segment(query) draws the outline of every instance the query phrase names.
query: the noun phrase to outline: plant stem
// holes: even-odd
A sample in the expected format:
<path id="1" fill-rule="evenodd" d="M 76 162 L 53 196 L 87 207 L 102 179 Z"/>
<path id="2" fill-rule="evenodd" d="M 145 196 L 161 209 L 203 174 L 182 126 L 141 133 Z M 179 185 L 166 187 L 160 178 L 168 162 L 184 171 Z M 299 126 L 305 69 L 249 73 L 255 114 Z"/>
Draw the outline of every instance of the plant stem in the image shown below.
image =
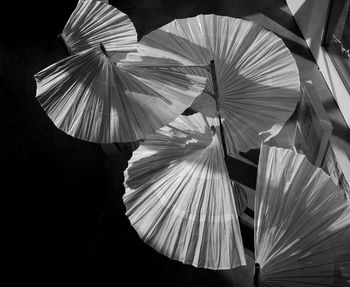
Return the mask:
<path id="1" fill-rule="evenodd" d="M 215 99 L 217 112 L 218 114 L 220 126 L 220 131 L 222 142 L 223 149 L 224 153 L 224 156 L 227 157 L 227 150 L 226 143 L 224 135 L 223 127 L 219 110 L 219 105 L 218 101 L 219 97 L 218 86 L 214 60 L 211 60 L 210 65 L 210 71 L 213 83 L 214 94 L 213 97 Z"/>

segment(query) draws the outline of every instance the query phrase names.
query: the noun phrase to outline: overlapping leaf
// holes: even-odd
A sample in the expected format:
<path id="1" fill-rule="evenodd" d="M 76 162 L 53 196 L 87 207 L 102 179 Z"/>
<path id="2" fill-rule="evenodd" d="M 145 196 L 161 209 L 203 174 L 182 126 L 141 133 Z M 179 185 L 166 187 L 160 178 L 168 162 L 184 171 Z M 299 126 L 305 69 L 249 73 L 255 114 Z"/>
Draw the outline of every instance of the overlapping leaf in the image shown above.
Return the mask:
<path id="1" fill-rule="evenodd" d="M 350 212 L 347 204 L 329 176 L 325 172 L 311 164 L 305 156 L 286 149 L 264 146 L 261 150 L 257 182 L 255 205 L 255 259 L 261 266 L 261 286 L 349 286 L 350 280 Z"/>
<path id="2" fill-rule="evenodd" d="M 134 26 L 128 16 L 112 6 L 100 1 L 86 0 L 79 0 L 77 6 L 71 15 L 64 28 L 62 34 L 64 40 L 70 53 L 77 53 L 92 48 L 98 48 L 102 42 L 108 52 L 122 52 L 135 51 L 137 42 L 137 34 Z"/>
<path id="3" fill-rule="evenodd" d="M 125 182 L 126 192 L 124 196 L 124 201 L 127 211 L 127 215 L 140 236 L 145 242 L 161 253 L 171 258 L 199 267 L 214 269 L 227 269 L 246 264 L 233 192 L 224 159 L 220 138 L 218 118 L 207 119 L 198 113 L 190 116 L 181 116 L 146 139 L 134 153 L 125 174 Z"/>
<path id="4" fill-rule="evenodd" d="M 131 64 L 124 68 L 116 65 L 98 49 L 90 49 L 62 60 L 52 65 L 35 75 L 37 83 L 37 97 L 41 105 L 58 128 L 72 136 L 88 141 L 103 143 L 135 141 L 143 138 L 173 120 L 185 110 L 202 91 L 205 86 L 205 78 L 177 72 L 156 70 Z"/>
<path id="5" fill-rule="evenodd" d="M 264 137 L 270 136 L 267 132 L 274 124 L 286 121 L 294 110 L 299 97 L 299 79 L 298 70 L 293 57 L 280 38 L 252 22 L 240 19 L 213 15 L 200 15 L 196 17 L 175 20 L 143 37 L 138 48 L 140 53 L 144 56 L 171 58 L 181 63 L 185 66 L 200 66 L 207 65 L 214 60 L 218 86 L 218 110 L 222 118 L 224 133 L 229 154 L 234 155 L 239 151 L 246 151 L 252 148 L 257 148 Z M 205 76 L 209 79 L 205 92 L 193 103 L 192 108 L 208 115 L 207 106 L 216 102 L 211 98 L 214 93 L 214 88 L 209 70 L 198 67 L 186 67 L 185 69 L 194 74 Z"/>

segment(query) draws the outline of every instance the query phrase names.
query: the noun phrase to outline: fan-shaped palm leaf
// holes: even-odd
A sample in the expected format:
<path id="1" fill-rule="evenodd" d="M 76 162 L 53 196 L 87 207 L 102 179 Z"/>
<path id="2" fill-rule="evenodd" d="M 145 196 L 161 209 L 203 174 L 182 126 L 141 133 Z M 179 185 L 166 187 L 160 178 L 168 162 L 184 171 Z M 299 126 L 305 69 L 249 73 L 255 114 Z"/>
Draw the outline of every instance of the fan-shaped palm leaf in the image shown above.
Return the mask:
<path id="1" fill-rule="evenodd" d="M 37 98 L 49 116 L 58 128 L 75 137 L 88 141 L 103 143 L 133 141 L 141 139 L 173 120 L 185 110 L 202 91 L 205 86 L 206 78 L 170 71 L 162 71 L 140 67 L 136 64 L 125 67 L 118 67 L 98 49 L 90 49 L 62 60 L 52 65 L 35 75 L 37 86 Z"/>
<path id="2" fill-rule="evenodd" d="M 79 0 L 77 6 L 73 12 L 65 26 L 61 35 L 70 53 L 75 53 L 92 48 L 98 48 L 102 42 L 108 52 L 136 51 L 137 35 L 136 31 L 128 16 L 112 6 L 100 1 L 84 0 Z"/>
<path id="3" fill-rule="evenodd" d="M 291 54 L 282 41 L 276 35 L 249 21 L 214 15 L 200 15 L 196 17 L 175 20 L 143 37 L 138 48 L 140 53 L 144 56 L 164 57 L 176 60 L 186 66 L 201 66 L 208 65 L 213 59 L 214 63 L 216 80 L 212 77 L 210 72 L 198 67 L 188 67 L 187 70 L 195 74 L 205 76 L 209 79 L 205 92 L 191 107 L 208 115 L 207 104 L 215 104 L 213 97 L 217 99 L 217 107 L 222 120 L 223 127 L 228 153 L 233 155 L 240 151 L 245 151 L 259 146 L 262 138 L 259 134 L 270 129 L 274 124 L 286 121 L 294 110 L 299 97 L 299 89 L 300 85 L 297 66 Z"/>
<path id="4" fill-rule="evenodd" d="M 349 208 L 329 176 L 319 168 L 312 165 L 305 156 L 286 149 L 264 146 L 261 150 L 258 173 L 255 206 L 255 259 L 261 266 L 260 286 L 316 286 L 349 286 L 350 278 L 341 278 L 350 275 L 350 217 Z"/>
<path id="5" fill-rule="evenodd" d="M 224 156 L 220 141 L 218 119 L 207 119 L 199 113 L 189 116 L 181 116 L 171 123 L 146 139 L 134 153 L 125 172 L 125 183 L 126 191 L 124 198 L 128 217 L 142 239 L 148 244 L 161 253 L 171 258 L 199 267 L 214 269 L 230 269 L 245 264 L 245 259 L 238 221 L 233 192 L 224 161 Z"/>

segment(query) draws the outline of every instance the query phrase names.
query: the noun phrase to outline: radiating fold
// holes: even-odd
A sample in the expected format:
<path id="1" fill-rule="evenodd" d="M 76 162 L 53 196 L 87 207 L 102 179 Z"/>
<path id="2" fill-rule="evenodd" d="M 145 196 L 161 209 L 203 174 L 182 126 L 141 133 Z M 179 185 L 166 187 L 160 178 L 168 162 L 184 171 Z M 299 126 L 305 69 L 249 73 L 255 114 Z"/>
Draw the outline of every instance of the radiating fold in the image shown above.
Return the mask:
<path id="1" fill-rule="evenodd" d="M 37 86 L 37 97 L 41 105 L 57 127 L 72 136 L 88 141 L 103 143 L 136 141 L 143 138 L 173 120 L 185 110 L 202 91 L 205 86 L 205 78 L 177 72 L 156 70 L 131 64 L 126 67 L 118 67 L 98 49 L 90 49 L 62 60 L 48 67 L 35 75 Z"/>
<path id="2" fill-rule="evenodd" d="M 260 155 L 255 204 L 255 259 L 261 266 L 260 286 L 349 286 L 350 280 L 350 215 L 349 208 L 329 176 L 322 170 L 312 165 L 305 156 L 286 149 L 262 146 Z"/>
<path id="3" fill-rule="evenodd" d="M 87 49 L 94 48 L 98 48 L 102 42 L 108 52 L 135 51 L 137 42 L 137 34 L 134 26 L 128 16 L 112 6 L 100 1 L 84 0 L 79 0 L 77 6 L 71 15 L 64 28 L 62 34 L 62 36 L 70 52 L 73 53 L 81 52 Z"/>
<path id="4" fill-rule="evenodd" d="M 175 20 L 143 37 L 138 48 L 140 53 L 144 56 L 171 58 L 187 66 L 200 66 L 207 65 L 214 59 L 218 86 L 218 104 L 219 112 L 223 121 L 223 127 L 229 154 L 234 155 L 239 151 L 246 151 L 259 146 L 262 139 L 269 136 L 266 132 L 276 123 L 280 123 L 286 121 L 294 110 L 299 97 L 299 88 L 300 84 L 297 66 L 291 54 L 281 39 L 274 34 L 249 21 L 216 15 L 200 15 L 196 17 Z M 197 98 L 191 108 L 208 115 L 206 109 L 209 103 L 216 104 L 212 99 L 214 92 L 210 71 L 199 67 L 190 67 L 185 69 L 194 74 L 208 77 L 207 87 L 201 97 Z M 173 69 L 184 69 L 179 67 Z"/>
<path id="5" fill-rule="evenodd" d="M 207 119 L 199 113 L 189 116 L 181 116 L 146 139 L 134 153 L 125 172 L 125 185 L 126 191 L 123 198 L 130 221 L 142 239 L 159 252 L 173 259 L 199 267 L 214 269 L 227 269 L 246 264 L 233 192 L 224 160 L 220 139 L 220 130 L 218 119 Z"/>

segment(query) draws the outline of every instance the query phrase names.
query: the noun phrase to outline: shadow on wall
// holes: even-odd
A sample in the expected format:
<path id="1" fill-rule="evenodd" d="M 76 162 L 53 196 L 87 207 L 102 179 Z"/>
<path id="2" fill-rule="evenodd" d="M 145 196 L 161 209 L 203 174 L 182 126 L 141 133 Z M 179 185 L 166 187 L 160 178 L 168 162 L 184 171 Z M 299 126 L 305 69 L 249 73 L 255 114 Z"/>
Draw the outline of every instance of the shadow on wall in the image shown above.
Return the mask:
<path id="1" fill-rule="evenodd" d="M 350 131 L 347 127 L 344 121 L 336 121 L 337 117 L 331 117 L 333 113 L 339 114 L 339 110 L 338 106 L 333 97 L 332 97 L 325 100 L 327 101 L 322 101 L 322 104 L 327 113 L 327 115 L 331 118 L 332 118 L 331 123 L 333 127 L 332 135 L 344 140 L 346 142 L 350 143 Z M 314 84 L 311 84 L 307 82 L 304 83 L 304 84 L 306 88 L 309 93 L 313 93 L 316 96 L 317 92 Z"/>

